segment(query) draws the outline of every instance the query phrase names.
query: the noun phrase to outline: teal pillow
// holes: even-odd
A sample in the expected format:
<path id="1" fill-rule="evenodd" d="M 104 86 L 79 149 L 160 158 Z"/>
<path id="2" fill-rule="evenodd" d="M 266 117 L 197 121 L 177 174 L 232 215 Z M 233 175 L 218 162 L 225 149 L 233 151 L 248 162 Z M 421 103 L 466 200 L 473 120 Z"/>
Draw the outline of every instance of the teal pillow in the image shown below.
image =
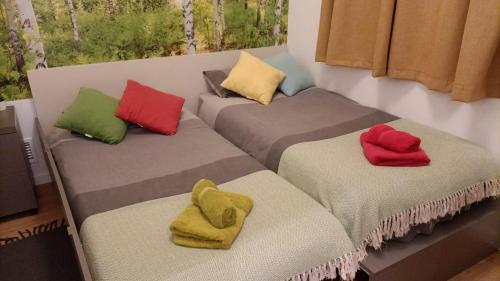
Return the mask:
<path id="1" fill-rule="evenodd" d="M 267 58 L 265 62 L 282 71 L 286 73 L 286 77 L 281 83 L 278 88 L 281 91 L 288 96 L 292 96 L 300 91 L 315 86 L 314 82 L 312 78 L 295 60 L 292 56 L 287 53 L 283 53 Z"/>
<path id="2" fill-rule="evenodd" d="M 54 126 L 60 128 L 70 130 L 88 137 L 97 139 L 106 143 L 113 144 L 119 143 L 125 136 L 127 129 L 127 123 L 120 119 L 114 116 L 119 104 L 119 100 L 104 94 L 94 89 L 86 88 L 81 88 L 78 96 L 74 102 L 66 109 L 56 122 Z"/>

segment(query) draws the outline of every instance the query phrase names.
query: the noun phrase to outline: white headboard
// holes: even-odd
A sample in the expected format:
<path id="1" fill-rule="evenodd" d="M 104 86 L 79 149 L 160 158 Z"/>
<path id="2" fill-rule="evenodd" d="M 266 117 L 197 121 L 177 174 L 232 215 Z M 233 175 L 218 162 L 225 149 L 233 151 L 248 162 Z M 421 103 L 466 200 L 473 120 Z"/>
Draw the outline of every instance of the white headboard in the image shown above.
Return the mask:
<path id="1" fill-rule="evenodd" d="M 89 87 L 97 89 L 108 95 L 121 98 L 127 79 L 132 79 L 149 86 L 186 98 L 185 106 L 193 112 L 197 111 L 199 94 L 208 91 L 207 85 L 202 75 L 202 70 L 225 69 L 232 67 L 238 58 L 239 50 L 213 53 L 124 61 L 53 68 L 29 71 L 28 76 L 38 117 L 45 133 L 49 134 L 53 129 L 53 124 L 62 112 L 70 105 L 77 95 L 80 87 Z M 267 57 L 287 50 L 285 46 L 279 47 L 270 47 L 246 50 L 259 57 Z"/>

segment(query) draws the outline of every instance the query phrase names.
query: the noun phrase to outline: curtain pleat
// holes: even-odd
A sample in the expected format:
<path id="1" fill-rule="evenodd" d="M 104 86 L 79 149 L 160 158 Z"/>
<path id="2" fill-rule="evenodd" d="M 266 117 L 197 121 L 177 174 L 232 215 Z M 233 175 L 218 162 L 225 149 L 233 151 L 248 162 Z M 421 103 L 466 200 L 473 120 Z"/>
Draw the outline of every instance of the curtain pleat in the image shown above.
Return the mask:
<path id="1" fill-rule="evenodd" d="M 467 17 L 456 74 L 455 81 L 453 85 L 452 98 L 460 101 L 469 102 L 488 97 L 493 97 L 500 98 L 500 0 L 471 0 Z"/>
<path id="2" fill-rule="evenodd" d="M 398 0 L 395 18 L 394 20 L 388 70 L 388 76 L 392 78 L 404 79 L 420 81 L 430 89 L 447 92 L 451 90 L 456 70 L 469 3 L 467 0 Z"/>
<path id="3" fill-rule="evenodd" d="M 374 47 L 373 65 L 372 66 L 373 72 L 373 76 L 377 77 L 386 75 L 387 71 L 389 50 L 390 50 L 390 43 L 392 32 L 393 17 L 395 10 L 395 6 L 396 0 L 385 0 L 380 7 L 379 12 L 379 16 L 377 26 L 376 41 Z"/>
<path id="4" fill-rule="evenodd" d="M 355 1 L 349 0 L 323 0 L 316 56 L 316 61 L 321 61 L 330 64 L 366 68 L 374 68 L 374 74 L 378 76 L 384 75 L 387 63 L 387 56 L 394 5 L 394 0 L 359 0 Z"/>
<path id="5" fill-rule="evenodd" d="M 452 91 L 452 99 L 468 102 L 488 97 L 500 97 L 500 0 L 323 0 L 317 46 L 316 60 L 329 64 L 372 69 L 374 77 L 386 75 L 392 78 L 414 80 L 423 83 L 430 89 L 447 92 Z"/>
<path id="6" fill-rule="evenodd" d="M 333 6 L 334 0 L 323 0 L 322 3 L 321 8 L 320 21 L 318 35 L 316 53 L 316 61 L 321 62 L 326 62 L 326 56 L 329 44 L 329 38 L 332 21 Z"/>

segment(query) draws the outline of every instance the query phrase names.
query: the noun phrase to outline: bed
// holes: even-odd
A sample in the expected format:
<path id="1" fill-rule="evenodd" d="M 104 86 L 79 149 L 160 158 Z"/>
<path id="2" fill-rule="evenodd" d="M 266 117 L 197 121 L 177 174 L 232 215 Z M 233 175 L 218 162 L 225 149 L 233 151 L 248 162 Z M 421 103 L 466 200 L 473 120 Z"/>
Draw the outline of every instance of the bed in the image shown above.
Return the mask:
<path id="1" fill-rule="evenodd" d="M 140 127 L 130 128 L 125 139 L 117 145 L 109 145 L 61 130 L 55 130 L 48 138 L 48 146 L 64 189 L 65 196 L 81 240 L 82 251 L 92 280 L 193 280 L 203 274 L 205 280 L 320 280 L 327 278 L 353 279 L 364 253 L 355 248 L 339 221 L 328 213 L 321 205 L 262 165 L 216 133 L 188 110 L 184 108 L 176 136 L 166 136 L 152 133 Z M 219 184 L 222 189 L 250 195 L 254 200 L 255 206 L 231 250 L 212 250 L 181 247 L 173 244 L 168 226 L 183 209 L 189 205 L 191 188 L 200 178 L 209 178 Z"/>
<path id="2" fill-rule="evenodd" d="M 181 247 L 174 245 L 167 234 L 168 223 L 191 201 L 188 193 L 140 203 L 89 217 L 83 224 L 81 231 L 81 237 L 94 280 L 120 281 L 135 280 L 167 281 L 196 280 L 256 280 L 260 281 L 275 280 L 314 280 L 333 279 L 337 277 L 337 270 L 342 279 L 352 279 L 358 267 L 358 262 L 361 258 L 342 228 L 341 224 L 313 200 L 270 171 L 260 171 L 234 180 L 221 185 L 222 190 L 242 193 L 251 196 L 256 204 L 231 250 L 212 250 Z"/>
<path id="3" fill-rule="evenodd" d="M 126 138 L 118 145 L 108 145 L 80 136 L 72 134 L 65 130 L 57 130 L 49 137 L 50 147 L 57 163 L 76 222 L 78 226 L 88 217 L 94 214 L 149 200 L 190 192 L 195 182 L 201 178 L 209 178 L 219 184 L 261 170 L 266 169 L 256 161 L 215 133 L 191 112 L 184 109 L 177 134 L 172 137 L 152 133 L 145 129 L 137 127 L 128 130 Z"/>
<path id="4" fill-rule="evenodd" d="M 339 219 L 356 247 L 367 247 L 380 248 L 384 240 L 407 235 L 413 226 L 434 223 L 441 218 L 454 215 L 464 207 L 487 198 L 492 198 L 500 195 L 500 172 L 492 156 L 477 146 L 451 135 L 392 115 L 375 109 L 363 106 L 336 93 L 315 87 L 303 91 L 290 98 L 277 92 L 271 105 L 263 106 L 240 97 L 220 98 L 208 92 L 200 96 L 199 116 L 219 133 L 270 169 L 274 171 L 320 203 Z M 360 133 L 373 125 L 385 122 L 397 129 L 407 131 L 422 138 L 422 146 L 432 160 L 431 166 L 417 168 L 372 166 L 364 157 L 359 140 Z"/>
<path id="5" fill-rule="evenodd" d="M 335 137 L 369 127 L 374 124 L 392 121 L 398 118 L 387 113 L 363 106 L 340 95 L 332 93 L 320 88 L 309 88 L 292 97 L 287 97 L 283 94 L 278 92 L 269 106 L 265 106 L 241 97 L 231 97 L 223 99 L 209 93 L 202 94 L 200 98 L 199 117 L 227 139 L 273 171 L 277 171 L 281 157 L 285 149 L 294 144 L 298 143 Z"/>

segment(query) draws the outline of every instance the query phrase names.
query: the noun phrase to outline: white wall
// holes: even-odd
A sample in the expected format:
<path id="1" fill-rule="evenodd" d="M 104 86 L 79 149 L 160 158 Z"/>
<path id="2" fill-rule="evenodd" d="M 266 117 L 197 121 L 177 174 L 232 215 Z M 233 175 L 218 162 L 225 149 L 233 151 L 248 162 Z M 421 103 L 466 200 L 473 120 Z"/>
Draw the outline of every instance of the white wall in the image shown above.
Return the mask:
<path id="1" fill-rule="evenodd" d="M 290 0 L 288 36 L 288 51 L 313 73 L 317 85 L 342 94 L 365 105 L 381 109 L 395 115 L 446 131 L 474 142 L 484 147 L 492 152 L 500 164 L 500 99 L 488 99 L 468 104 L 449 100 L 449 95 L 429 90 L 417 82 L 384 78 L 372 78 L 370 70 L 331 66 L 314 62 L 316 44 L 321 4 L 320 0 L 305 1 L 301 0 Z"/>

